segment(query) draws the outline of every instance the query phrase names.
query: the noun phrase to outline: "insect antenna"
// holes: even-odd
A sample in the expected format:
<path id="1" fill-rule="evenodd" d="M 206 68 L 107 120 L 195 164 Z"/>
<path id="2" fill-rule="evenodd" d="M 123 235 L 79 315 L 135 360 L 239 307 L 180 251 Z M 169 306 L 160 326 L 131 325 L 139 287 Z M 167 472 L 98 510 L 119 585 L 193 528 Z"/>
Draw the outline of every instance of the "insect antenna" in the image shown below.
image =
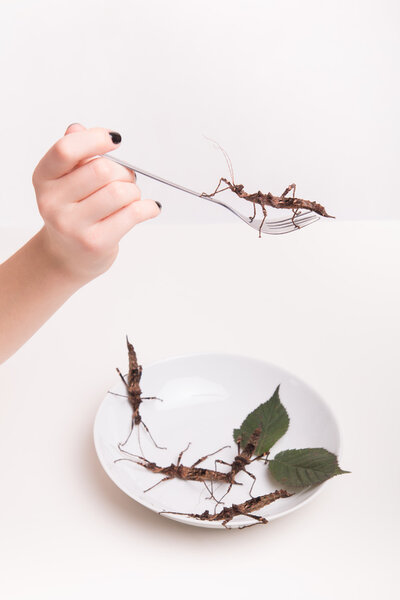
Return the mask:
<path id="1" fill-rule="evenodd" d="M 145 462 L 151 462 L 143 456 L 142 456 L 135 454 L 123 449 L 121 443 L 118 444 L 118 449 L 125 454 L 139 459 Z"/>
<path id="2" fill-rule="evenodd" d="M 159 511 L 158 515 L 159 514 L 173 514 L 186 516 L 191 517 L 193 517 L 193 515 L 189 513 L 178 512 L 174 511 L 170 511 L 162 510 L 164 511 Z"/>
<path id="3" fill-rule="evenodd" d="M 233 168 L 231 160 L 229 156 L 223 147 L 217 142 L 211 138 L 208 137 L 204 135 L 204 137 L 210 141 L 218 147 L 218 148 L 223 154 L 227 163 L 231 179 L 232 184 L 235 185 L 234 180 L 234 175 Z"/>
<path id="4" fill-rule="evenodd" d="M 145 466 L 141 462 L 133 460 L 134 459 L 123 457 L 125 458 L 120 458 L 113 460 L 114 464 L 122 461 L 126 461 L 131 462 L 135 464 L 137 464 L 141 466 Z"/>

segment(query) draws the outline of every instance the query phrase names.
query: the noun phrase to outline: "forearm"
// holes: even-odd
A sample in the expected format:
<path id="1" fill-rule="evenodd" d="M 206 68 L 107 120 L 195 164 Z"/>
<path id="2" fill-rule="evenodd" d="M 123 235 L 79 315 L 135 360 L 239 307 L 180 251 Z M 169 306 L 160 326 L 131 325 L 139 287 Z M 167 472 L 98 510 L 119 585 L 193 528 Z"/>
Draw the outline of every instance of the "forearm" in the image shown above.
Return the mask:
<path id="1" fill-rule="evenodd" d="M 57 262 L 47 250 L 45 231 L 43 228 L 29 241 L 4 263 L 0 265 L 0 364 L 8 358 L 34 334 L 63 303 L 82 285 L 65 273 Z"/>
<path id="2" fill-rule="evenodd" d="M 122 140 L 119 133 L 102 128 L 85 129 L 81 124 L 73 124 L 67 128 L 64 136 L 55 143 L 37 165 L 32 177 L 39 210 L 45 225 L 29 242 L 0 266 L 0 364 L 9 357 L 36 332 L 55 311 L 78 289 L 107 270 L 117 257 L 120 239 L 138 223 L 156 217 L 160 212 L 160 205 L 149 199 L 141 199 L 134 172 L 102 156 L 117 147 Z"/>

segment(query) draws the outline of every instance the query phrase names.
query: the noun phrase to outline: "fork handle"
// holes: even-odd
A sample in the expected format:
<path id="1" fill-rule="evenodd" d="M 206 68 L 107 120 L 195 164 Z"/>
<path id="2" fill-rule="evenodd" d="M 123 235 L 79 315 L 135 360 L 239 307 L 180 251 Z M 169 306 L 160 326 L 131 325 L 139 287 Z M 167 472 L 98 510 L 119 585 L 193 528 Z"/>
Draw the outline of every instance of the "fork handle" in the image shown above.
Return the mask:
<path id="1" fill-rule="evenodd" d="M 172 182 L 165 179 L 159 176 L 150 173 L 144 170 L 131 165 L 125 161 L 115 157 L 109 154 L 103 154 L 103 156 L 135 172 L 175 188 L 198 197 L 208 200 L 217 202 L 210 197 L 209 197 L 185 187 Z"/>

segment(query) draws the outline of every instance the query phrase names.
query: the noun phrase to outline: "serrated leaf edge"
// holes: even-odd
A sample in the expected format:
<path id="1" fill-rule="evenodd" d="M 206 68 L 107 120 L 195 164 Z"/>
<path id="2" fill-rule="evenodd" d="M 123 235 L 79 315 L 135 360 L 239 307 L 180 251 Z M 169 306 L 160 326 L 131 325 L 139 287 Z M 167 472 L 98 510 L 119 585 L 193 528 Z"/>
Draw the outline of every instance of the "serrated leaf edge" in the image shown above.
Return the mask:
<path id="1" fill-rule="evenodd" d="M 309 484 L 305 486 L 293 484 L 287 484 L 291 487 L 298 488 L 307 487 L 313 485 L 317 486 L 322 484 L 337 475 L 344 474 L 348 474 L 352 472 L 350 471 L 343 470 L 339 467 L 338 460 L 338 456 L 325 448 L 321 447 L 314 447 L 310 448 L 294 448 L 286 449 L 281 451 L 273 458 L 268 460 L 268 470 L 270 471 L 269 467 L 270 463 L 275 461 L 280 463 L 279 459 L 276 461 L 276 457 L 283 453 L 295 450 L 323 450 L 334 456 L 336 460 L 336 464 L 335 469 L 332 474 L 323 481 L 319 483 L 313 484 Z M 283 484 L 287 482 L 287 478 L 278 479 L 271 473 L 272 477 Z M 319 472 L 325 474 L 325 472 L 316 470 L 314 471 Z M 307 469 L 307 467 L 298 467 L 300 468 Z"/>

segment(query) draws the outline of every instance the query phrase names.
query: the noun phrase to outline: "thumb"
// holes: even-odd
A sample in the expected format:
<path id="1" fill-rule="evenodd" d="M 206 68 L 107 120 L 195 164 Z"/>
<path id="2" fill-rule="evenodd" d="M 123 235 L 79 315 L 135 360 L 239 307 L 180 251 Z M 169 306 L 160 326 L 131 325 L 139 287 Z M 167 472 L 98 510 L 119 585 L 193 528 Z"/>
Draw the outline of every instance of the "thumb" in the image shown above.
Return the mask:
<path id="1" fill-rule="evenodd" d="M 71 133 L 80 132 L 86 130 L 86 128 L 82 125 L 79 123 L 71 123 L 67 128 L 64 134 L 65 135 L 67 135 Z"/>
<path id="2" fill-rule="evenodd" d="M 67 128 L 63 136 L 73 133 L 85 131 L 88 129 L 79 123 L 71 123 Z M 76 168 L 83 165 L 93 159 L 86 159 L 79 162 Z"/>

